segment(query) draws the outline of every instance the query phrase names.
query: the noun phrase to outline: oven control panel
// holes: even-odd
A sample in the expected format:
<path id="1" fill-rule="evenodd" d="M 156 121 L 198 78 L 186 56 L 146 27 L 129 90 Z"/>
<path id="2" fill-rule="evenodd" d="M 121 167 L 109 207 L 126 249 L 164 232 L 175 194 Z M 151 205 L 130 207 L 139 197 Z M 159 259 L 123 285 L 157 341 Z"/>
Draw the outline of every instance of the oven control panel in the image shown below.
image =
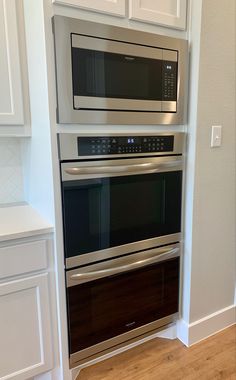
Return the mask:
<path id="1" fill-rule="evenodd" d="M 118 136 L 106 137 L 108 136 L 100 137 L 78 137 L 78 155 L 81 156 L 101 155 L 126 154 L 134 154 L 160 152 L 160 153 L 171 152 L 173 151 L 174 143 L 174 135 L 162 136 Z"/>

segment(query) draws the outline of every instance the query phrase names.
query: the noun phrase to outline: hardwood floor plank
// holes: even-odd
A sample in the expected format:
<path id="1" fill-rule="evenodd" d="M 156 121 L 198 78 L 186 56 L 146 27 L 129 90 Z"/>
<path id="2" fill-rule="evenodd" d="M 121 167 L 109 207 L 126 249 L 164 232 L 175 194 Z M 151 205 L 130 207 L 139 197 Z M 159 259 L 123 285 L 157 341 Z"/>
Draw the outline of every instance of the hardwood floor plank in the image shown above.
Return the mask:
<path id="1" fill-rule="evenodd" d="M 170 340 L 158 338 L 152 340 L 125 352 L 104 361 L 83 369 L 76 380 L 158 380 L 232 380 L 236 380 L 236 325 L 227 329 L 189 348 L 185 347 L 179 340 Z"/>

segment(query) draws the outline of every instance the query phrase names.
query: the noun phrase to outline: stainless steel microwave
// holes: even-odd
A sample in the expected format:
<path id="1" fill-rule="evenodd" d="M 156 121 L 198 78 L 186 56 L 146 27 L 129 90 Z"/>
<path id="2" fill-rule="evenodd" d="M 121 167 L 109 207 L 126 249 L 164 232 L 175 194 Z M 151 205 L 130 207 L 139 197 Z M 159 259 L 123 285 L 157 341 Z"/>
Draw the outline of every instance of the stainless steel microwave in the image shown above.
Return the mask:
<path id="1" fill-rule="evenodd" d="M 54 33 L 57 83 L 57 123 L 100 124 L 184 124 L 186 119 L 187 63 L 187 41 L 123 28 L 106 25 L 60 16 L 53 16 L 53 29 Z"/>

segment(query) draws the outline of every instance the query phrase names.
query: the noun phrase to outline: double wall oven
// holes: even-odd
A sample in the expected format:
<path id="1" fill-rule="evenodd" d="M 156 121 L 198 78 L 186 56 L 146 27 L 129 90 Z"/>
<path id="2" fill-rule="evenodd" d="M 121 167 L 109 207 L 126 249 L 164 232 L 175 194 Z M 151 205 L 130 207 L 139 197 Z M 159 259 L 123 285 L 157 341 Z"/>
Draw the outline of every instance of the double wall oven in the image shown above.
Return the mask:
<path id="1" fill-rule="evenodd" d="M 115 135 L 85 136 L 74 134 L 59 134 L 58 138 L 61 173 L 62 203 L 68 318 L 70 366 L 73 367 L 83 362 L 152 334 L 162 327 L 175 321 L 178 315 L 179 299 L 179 274 L 181 227 L 181 207 L 184 133 L 162 133 L 150 135 Z"/>

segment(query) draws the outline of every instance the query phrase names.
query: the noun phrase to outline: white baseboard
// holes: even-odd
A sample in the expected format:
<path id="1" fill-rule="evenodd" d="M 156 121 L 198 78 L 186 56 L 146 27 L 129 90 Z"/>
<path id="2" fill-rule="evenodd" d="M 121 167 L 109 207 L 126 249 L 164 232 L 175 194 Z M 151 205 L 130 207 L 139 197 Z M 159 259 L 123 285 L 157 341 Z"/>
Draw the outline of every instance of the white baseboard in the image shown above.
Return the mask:
<path id="1" fill-rule="evenodd" d="M 113 351 L 107 354 L 101 356 L 88 362 L 81 365 L 71 370 L 72 380 L 76 379 L 76 378 L 81 370 L 81 369 L 97 363 L 101 361 L 105 360 L 115 355 L 119 354 L 139 345 L 155 338 L 175 339 L 177 337 L 176 332 L 176 324 L 173 324 L 173 325 L 156 333 L 152 335 L 139 340 L 126 346 Z"/>
<path id="2" fill-rule="evenodd" d="M 228 327 L 236 323 L 236 305 L 232 305 L 216 312 L 201 319 L 189 324 L 182 319 L 177 322 L 177 336 L 186 346 L 190 346 Z"/>

